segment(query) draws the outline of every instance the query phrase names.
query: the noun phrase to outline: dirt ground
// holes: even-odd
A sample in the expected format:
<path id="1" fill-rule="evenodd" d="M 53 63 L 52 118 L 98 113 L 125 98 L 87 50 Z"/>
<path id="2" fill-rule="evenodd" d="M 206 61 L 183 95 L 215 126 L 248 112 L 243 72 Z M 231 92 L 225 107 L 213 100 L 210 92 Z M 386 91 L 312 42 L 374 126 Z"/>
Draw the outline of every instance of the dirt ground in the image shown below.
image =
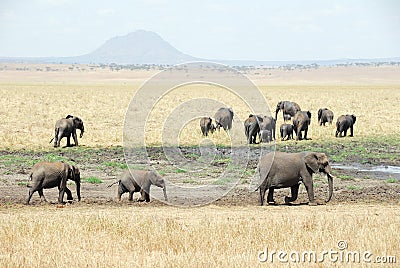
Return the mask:
<path id="1" fill-rule="evenodd" d="M 228 166 L 230 149 L 218 148 L 214 155 L 217 155 L 206 168 L 200 171 L 188 172 L 181 172 L 176 167 L 172 167 L 163 154 L 163 149 L 158 147 L 147 148 L 151 165 L 162 174 L 167 181 L 167 191 L 170 203 L 177 206 L 183 206 L 212 203 L 218 206 L 253 206 L 258 205 L 259 192 L 254 192 L 254 186 L 250 186 L 257 163 L 260 156 L 260 149 L 252 148 L 249 153 L 245 152 L 248 156 L 247 169 L 238 169 L 237 182 L 216 183 Z M 122 147 L 113 147 L 115 148 L 91 149 L 83 152 L 64 147 L 57 152 L 71 163 L 75 163 L 81 169 L 82 184 L 81 191 L 82 201 L 71 203 L 75 206 L 90 205 L 125 206 L 160 206 L 165 205 L 162 201 L 162 190 L 152 185 L 152 194 L 155 198 L 149 204 L 136 202 L 129 202 L 127 194 L 123 195 L 122 202 L 115 202 L 117 186 L 107 187 L 126 169 Z M 381 172 L 360 171 L 358 170 L 334 168 L 334 193 L 329 205 L 349 203 L 378 203 L 383 202 L 400 204 L 400 174 L 388 174 Z M 43 160 L 47 152 L 15 152 L 1 151 L 0 156 L 3 160 L 0 164 L 0 206 L 23 204 L 28 192 L 26 184 L 28 180 L 28 174 L 33 162 L 4 161 L 4 159 L 30 159 L 35 162 Z M 322 174 L 314 174 L 314 189 L 317 202 L 321 205 L 325 204 L 328 189 L 326 176 Z M 179 148 L 188 161 L 199 161 L 196 157 L 200 155 L 198 148 L 190 147 L 186 148 Z M 278 205 L 284 205 L 284 196 L 290 195 L 290 189 L 275 190 L 275 199 Z M 291 205 L 306 205 L 308 200 L 305 188 L 301 186 L 298 200 Z M 47 200 L 54 204 L 57 200 L 58 189 L 44 189 Z M 31 205 L 41 205 L 39 197 L 36 192 L 31 200 Z M 100 179 L 102 183 L 90 183 L 85 180 L 91 176 Z M 76 199 L 75 186 L 73 182 L 68 182 L 68 186 Z M 201 187 L 211 183 L 211 189 Z M 214 198 L 222 192 L 226 192 L 222 197 Z M 345 163 L 331 163 L 334 167 Z M 145 168 L 143 164 L 134 168 Z M 203 201 L 204 196 L 208 197 L 207 202 Z M 184 187 L 187 192 L 183 192 L 180 187 Z M 112 165 L 103 163 L 119 163 Z"/>

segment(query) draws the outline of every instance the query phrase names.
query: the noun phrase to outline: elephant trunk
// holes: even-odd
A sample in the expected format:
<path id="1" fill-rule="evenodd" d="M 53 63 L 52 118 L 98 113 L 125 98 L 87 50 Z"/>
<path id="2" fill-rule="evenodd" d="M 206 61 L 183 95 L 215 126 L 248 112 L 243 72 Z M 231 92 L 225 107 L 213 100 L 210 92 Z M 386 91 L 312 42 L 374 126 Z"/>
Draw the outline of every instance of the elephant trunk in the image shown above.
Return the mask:
<path id="1" fill-rule="evenodd" d="M 277 107 L 275 115 L 275 120 L 277 120 L 277 116 L 280 109 L 281 108 Z"/>
<path id="2" fill-rule="evenodd" d="M 83 126 L 81 130 L 80 128 L 80 138 L 84 137 L 83 136 L 84 130 Z"/>
<path id="3" fill-rule="evenodd" d="M 328 202 L 330 201 L 333 194 L 333 175 L 332 177 L 331 173 L 327 173 L 328 181 L 328 186 L 329 188 L 328 199 L 325 201 Z"/>
<path id="4" fill-rule="evenodd" d="M 163 191 L 165 201 L 169 201 L 168 200 L 166 192 L 166 187 L 164 184 Z"/>
<path id="5" fill-rule="evenodd" d="M 76 189 L 77 193 L 78 201 L 81 201 L 80 188 L 80 181 L 76 181 Z"/>

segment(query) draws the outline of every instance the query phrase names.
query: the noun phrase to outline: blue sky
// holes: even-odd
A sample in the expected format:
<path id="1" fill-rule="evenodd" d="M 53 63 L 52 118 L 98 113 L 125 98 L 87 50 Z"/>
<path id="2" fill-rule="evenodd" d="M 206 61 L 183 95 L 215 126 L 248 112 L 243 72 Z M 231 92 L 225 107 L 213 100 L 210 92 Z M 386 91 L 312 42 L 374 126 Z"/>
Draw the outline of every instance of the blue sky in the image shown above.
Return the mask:
<path id="1" fill-rule="evenodd" d="M 80 0 L 2 0 L 0 4 L 0 56 L 74 56 L 91 52 L 107 40 L 118 35 L 125 35 L 130 32 L 141 29 L 154 31 L 175 47 L 183 52 L 197 57 L 214 59 L 269 60 L 290 60 L 356 58 L 372 58 L 400 56 L 400 1 L 392 0 L 335 0 L 325 1 L 321 0 L 241 1 L 210 0 L 198 1 L 176 1 L 170 0 L 128 1 L 114 0 L 110 1 Z"/>

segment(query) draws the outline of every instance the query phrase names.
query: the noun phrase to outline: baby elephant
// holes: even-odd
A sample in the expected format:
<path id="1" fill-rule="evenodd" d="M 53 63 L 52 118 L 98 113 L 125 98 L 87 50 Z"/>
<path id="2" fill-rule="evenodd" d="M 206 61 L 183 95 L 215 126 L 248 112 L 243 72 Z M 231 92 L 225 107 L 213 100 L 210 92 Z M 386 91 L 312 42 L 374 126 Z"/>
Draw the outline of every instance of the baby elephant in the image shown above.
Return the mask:
<path id="1" fill-rule="evenodd" d="M 141 197 L 138 201 L 142 202 L 143 201 L 150 202 L 150 186 L 155 185 L 163 189 L 164 198 L 167 202 L 166 186 L 163 178 L 154 171 L 134 170 L 126 170 L 121 176 L 119 180 L 109 185 L 108 188 L 115 184 L 119 184 L 117 196 L 119 202 L 123 193 L 129 192 L 129 201 L 132 201 L 134 192 L 141 192 Z"/>
<path id="2" fill-rule="evenodd" d="M 283 124 L 280 126 L 280 130 L 281 140 L 284 141 L 287 136 L 287 140 L 293 139 L 293 125 L 289 124 Z"/>
<path id="3" fill-rule="evenodd" d="M 353 137 L 354 132 L 353 131 L 353 127 L 356 121 L 356 117 L 354 114 L 350 115 L 346 114 L 348 115 L 341 115 L 337 120 L 336 125 L 337 129 L 335 135 L 335 137 L 341 137 L 343 136 L 343 132 L 345 137 L 347 135 L 347 131 L 350 127 L 350 137 Z"/>
<path id="4" fill-rule="evenodd" d="M 202 117 L 200 121 L 200 126 L 203 136 L 208 136 L 208 133 L 210 130 L 211 134 L 215 131 L 216 128 L 214 124 L 212 123 L 212 119 L 209 117 Z"/>
<path id="5" fill-rule="evenodd" d="M 28 186 L 30 188 L 28 196 L 25 203 L 28 204 L 34 192 L 38 191 L 40 197 L 43 201 L 47 202 L 43 194 L 43 189 L 58 187 L 59 191 L 58 203 L 63 203 L 64 191 L 67 195 L 67 200 L 73 200 L 71 191 L 67 188 L 66 183 L 68 179 L 75 181 L 78 200 L 79 202 L 81 200 L 80 191 L 80 184 L 81 182 L 79 169 L 76 167 L 63 162 L 40 162 L 33 166 L 29 175 L 31 182 Z"/>

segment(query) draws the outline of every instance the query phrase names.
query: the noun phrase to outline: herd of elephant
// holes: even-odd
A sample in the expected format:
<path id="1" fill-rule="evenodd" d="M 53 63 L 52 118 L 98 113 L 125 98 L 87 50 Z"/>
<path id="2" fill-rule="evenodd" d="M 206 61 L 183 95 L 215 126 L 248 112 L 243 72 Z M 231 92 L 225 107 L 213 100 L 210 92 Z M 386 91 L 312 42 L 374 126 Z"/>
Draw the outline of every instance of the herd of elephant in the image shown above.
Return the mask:
<path id="1" fill-rule="evenodd" d="M 280 127 L 280 135 L 282 141 L 286 140 L 293 139 L 293 133 L 296 133 L 296 140 L 308 139 L 307 135 L 309 126 L 311 122 L 311 111 L 302 111 L 300 107 L 297 103 L 290 101 L 281 101 L 276 105 L 275 117 L 250 114 L 244 123 L 245 135 L 249 144 L 255 144 L 258 136 L 260 143 L 276 140 L 276 124 L 278 112 L 282 110 L 284 123 Z M 204 136 L 208 136 L 208 132 L 212 133 L 217 129 L 222 128 L 227 131 L 231 129 L 234 114 L 232 108 L 221 108 L 214 114 L 215 126 L 211 117 L 204 117 L 200 119 L 200 127 Z M 350 128 L 350 136 L 353 136 L 353 127 L 356 121 L 356 116 L 347 114 L 339 116 L 336 122 L 336 131 L 335 136 L 338 137 L 346 136 Z M 318 110 L 318 121 L 321 127 L 328 123 L 332 125 L 334 114 L 329 108 L 322 108 Z M 291 121 L 291 124 L 286 122 Z"/>
<path id="2" fill-rule="evenodd" d="M 291 188 L 291 196 L 285 196 L 285 203 L 291 203 L 297 199 L 300 182 L 304 184 L 308 195 L 309 205 L 317 205 L 314 195 L 312 175 L 317 172 L 321 172 L 327 175 L 329 191 L 326 202 L 330 201 L 333 193 L 333 180 L 332 171 L 328 158 L 324 153 L 308 152 L 293 153 L 271 152 L 260 158 L 257 170 L 261 182 L 258 188 L 260 192 L 259 203 L 263 205 L 266 192 L 268 189 L 267 204 L 275 204 L 273 196 L 275 189 L 286 188 Z M 245 132 L 249 143 L 256 143 L 256 137 L 259 136 L 260 142 L 268 142 L 275 138 L 275 125 L 278 112 L 282 109 L 285 122 L 293 119 L 292 124 L 281 124 L 281 138 L 291 138 L 294 130 L 298 140 L 302 139 L 301 131 L 304 131 L 304 138 L 307 139 L 307 132 L 312 114 L 308 111 L 301 111 L 300 106 L 294 102 L 282 101 L 277 104 L 275 117 L 252 115 L 245 121 Z M 81 182 L 80 171 L 76 166 L 61 162 L 39 162 L 32 167 L 29 176 L 31 181 L 28 185 L 30 191 L 24 203 L 29 204 L 33 194 L 38 191 L 41 201 L 47 202 L 43 194 L 43 189 L 58 187 L 59 192 L 58 203 L 64 203 L 64 196 L 66 192 L 68 201 L 73 200 L 72 194 L 67 185 L 67 180 L 75 181 L 78 200 L 81 201 L 80 186 Z M 154 185 L 163 189 L 164 199 L 168 201 L 165 181 L 156 171 L 128 170 L 121 175 L 117 181 L 107 187 L 118 184 L 117 199 L 121 200 L 122 194 L 129 193 L 129 200 L 132 201 L 134 192 L 140 192 L 141 196 L 138 201 L 150 202 L 150 186 Z M 55 125 L 54 147 L 59 147 L 61 139 L 65 137 L 67 141 L 67 147 L 72 146 L 70 142 L 71 135 L 74 140 L 74 145 L 78 146 L 76 130 L 80 130 L 80 139 L 85 131 L 83 121 L 78 117 L 69 115 L 57 121 Z M 222 128 L 227 131 L 231 129 L 234 114 L 232 108 L 219 108 L 214 117 L 216 125 L 212 124 L 212 118 L 205 117 L 200 120 L 200 124 L 203 135 L 207 136 L 209 132 Z M 343 115 L 338 118 L 336 136 L 345 134 L 349 128 L 353 137 L 353 126 L 356 120 L 355 115 Z M 327 123 L 332 124 L 333 114 L 329 109 L 321 109 L 317 112 L 320 125 Z"/>

